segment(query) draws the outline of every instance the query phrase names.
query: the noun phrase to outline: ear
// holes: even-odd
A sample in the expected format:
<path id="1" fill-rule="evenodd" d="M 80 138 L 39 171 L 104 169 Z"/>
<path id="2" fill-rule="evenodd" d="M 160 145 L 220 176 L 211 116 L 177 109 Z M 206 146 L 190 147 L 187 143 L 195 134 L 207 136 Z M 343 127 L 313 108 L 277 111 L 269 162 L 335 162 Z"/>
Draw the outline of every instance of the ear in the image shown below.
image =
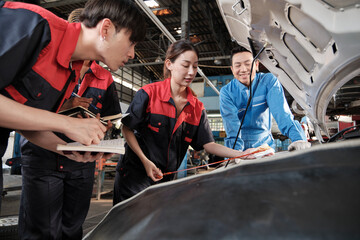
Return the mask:
<path id="1" fill-rule="evenodd" d="M 100 26 L 100 39 L 102 39 L 104 40 L 109 37 L 114 29 L 114 26 L 111 20 L 107 18 L 104 18 L 99 22 Z"/>
<path id="2" fill-rule="evenodd" d="M 168 68 L 171 72 L 172 68 L 172 64 L 173 65 L 171 61 L 169 60 L 171 59 L 167 59 L 166 58 L 165 63 L 166 68 Z"/>

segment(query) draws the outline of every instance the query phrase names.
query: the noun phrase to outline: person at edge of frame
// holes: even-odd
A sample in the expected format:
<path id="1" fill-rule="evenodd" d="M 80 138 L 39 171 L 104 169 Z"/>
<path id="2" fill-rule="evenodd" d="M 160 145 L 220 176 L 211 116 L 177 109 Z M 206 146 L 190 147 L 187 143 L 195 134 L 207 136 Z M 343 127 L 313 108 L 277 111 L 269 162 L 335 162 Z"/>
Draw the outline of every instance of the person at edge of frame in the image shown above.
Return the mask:
<path id="1" fill-rule="evenodd" d="M 23 180 L 19 219 L 19 234 L 21 239 L 47 238 L 54 239 L 81 239 L 83 234 L 82 226 L 89 210 L 94 182 L 95 162 L 86 162 L 88 163 L 77 162 L 59 154 L 42 148 L 28 141 L 22 137 L 22 144 L 21 148 L 22 156 L 22 175 Z M 81 106 L 96 114 L 100 113 L 101 117 L 121 113 L 120 103 L 116 92 L 116 88 L 111 73 L 96 63 L 96 61 L 85 60 L 81 69 L 78 83 L 73 92 L 77 95 L 66 100 L 60 110 L 64 110 L 78 106 Z M 84 8 L 79 8 L 71 12 L 68 18 L 69 23 L 80 22 L 79 17 Z M 62 135 L 57 135 L 67 142 L 69 141 Z M 108 128 L 111 128 L 111 122 L 108 122 Z M 48 186 L 53 186 L 50 190 Z"/>
<path id="2" fill-rule="evenodd" d="M 129 58 L 134 58 L 134 47 L 136 43 L 144 38 L 145 32 L 143 17 L 132 1 L 128 0 L 89 0 L 87 3 L 89 16 L 82 23 L 72 25 L 43 8 L 35 5 L 18 2 L 0 1 L 0 32 L 1 36 L 0 53 L 0 156 L 2 157 L 7 147 L 9 134 L 12 130 L 27 131 L 27 138 L 38 145 L 45 148 L 50 145 L 66 143 L 51 132 L 61 132 L 71 139 L 86 145 L 99 143 L 107 129 L 98 119 L 80 119 L 52 113 L 58 111 L 64 100 L 70 96 L 78 78 L 84 60 L 98 60 L 103 62 L 112 70 L 116 70 L 127 62 Z M 67 157 L 73 160 L 85 162 L 96 160 L 99 156 L 80 155 L 75 152 Z M 0 195 L 2 192 L 3 178 L 0 174 Z M 47 150 L 56 150 L 54 147 Z M 127 25 L 122 25 L 123 21 Z"/>

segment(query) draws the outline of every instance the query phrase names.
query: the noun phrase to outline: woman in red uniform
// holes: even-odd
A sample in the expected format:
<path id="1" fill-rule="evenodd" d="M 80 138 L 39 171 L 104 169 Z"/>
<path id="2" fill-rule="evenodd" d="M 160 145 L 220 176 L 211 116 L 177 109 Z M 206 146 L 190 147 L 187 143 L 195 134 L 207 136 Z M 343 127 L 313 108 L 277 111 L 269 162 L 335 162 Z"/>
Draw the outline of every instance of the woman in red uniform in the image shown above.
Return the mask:
<path id="1" fill-rule="evenodd" d="M 181 163 L 189 146 L 198 151 L 204 149 L 209 153 L 224 157 L 235 157 L 241 155 L 239 151 L 231 149 L 215 143 L 203 104 L 196 98 L 189 87 L 197 73 L 198 59 L 198 52 L 190 42 L 185 40 L 181 40 L 172 44 L 167 51 L 164 67 L 164 81 L 148 84 L 138 91 L 128 109 L 129 115 L 122 119 L 122 132 L 127 142 L 125 154 L 119 161 L 116 174 L 114 190 L 114 205 L 134 195 L 159 181 L 162 182 L 172 180 L 175 176 L 169 175 L 163 177 L 163 173 L 177 170 Z"/>

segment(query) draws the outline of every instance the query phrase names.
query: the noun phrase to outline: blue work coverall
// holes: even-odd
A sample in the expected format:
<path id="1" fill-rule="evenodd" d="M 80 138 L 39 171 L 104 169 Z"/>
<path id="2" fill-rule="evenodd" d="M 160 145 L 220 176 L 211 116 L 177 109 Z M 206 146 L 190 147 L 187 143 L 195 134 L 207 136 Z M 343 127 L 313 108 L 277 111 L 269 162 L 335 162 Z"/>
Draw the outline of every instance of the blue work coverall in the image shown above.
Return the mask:
<path id="1" fill-rule="evenodd" d="M 245 117 L 244 122 L 234 149 L 239 150 L 245 150 L 249 148 L 257 147 L 266 143 L 270 146 L 275 149 L 274 140 L 271 133 L 271 113 L 275 119 L 282 134 L 290 138 L 292 142 L 299 140 L 306 140 L 304 133 L 298 121 L 294 120 L 294 118 L 287 103 L 282 86 L 276 77 L 270 73 L 257 73 L 252 83 L 252 89 L 253 97 Z M 227 135 L 225 139 L 225 146 L 232 148 L 242 119 L 244 115 L 249 96 L 249 89 L 235 78 L 220 90 L 220 111 L 225 129 Z"/>

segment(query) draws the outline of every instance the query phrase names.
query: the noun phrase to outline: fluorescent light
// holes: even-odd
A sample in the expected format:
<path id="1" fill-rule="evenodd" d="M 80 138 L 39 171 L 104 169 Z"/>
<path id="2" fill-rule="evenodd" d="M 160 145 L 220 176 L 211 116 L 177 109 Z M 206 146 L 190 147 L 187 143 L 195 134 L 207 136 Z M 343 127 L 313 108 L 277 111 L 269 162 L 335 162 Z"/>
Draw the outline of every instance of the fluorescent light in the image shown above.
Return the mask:
<path id="1" fill-rule="evenodd" d="M 175 27 L 174 30 L 179 34 L 181 34 L 182 30 L 181 31 L 181 27 Z"/>
<path id="2" fill-rule="evenodd" d="M 221 118 L 221 114 L 207 114 L 207 117 L 210 118 Z"/>
<path id="3" fill-rule="evenodd" d="M 131 84 L 127 82 L 122 80 L 118 77 L 113 75 L 113 80 L 118 83 L 130 89 L 131 89 L 136 92 L 137 90 L 138 92 L 138 88 L 135 87 Z"/>
<path id="4" fill-rule="evenodd" d="M 145 0 L 145 4 L 150 8 L 156 8 L 161 6 L 154 0 Z"/>
<path id="5" fill-rule="evenodd" d="M 118 75 L 112 74 L 113 80 L 118 83 L 126 87 L 135 91 L 135 92 L 139 90 L 140 89 L 133 86 L 133 85 L 128 82 L 124 81 L 117 76 Z M 103 68 L 108 69 L 108 66 L 102 62 L 100 62 L 100 66 L 105 67 Z M 110 73 L 110 70 L 109 71 Z"/>

